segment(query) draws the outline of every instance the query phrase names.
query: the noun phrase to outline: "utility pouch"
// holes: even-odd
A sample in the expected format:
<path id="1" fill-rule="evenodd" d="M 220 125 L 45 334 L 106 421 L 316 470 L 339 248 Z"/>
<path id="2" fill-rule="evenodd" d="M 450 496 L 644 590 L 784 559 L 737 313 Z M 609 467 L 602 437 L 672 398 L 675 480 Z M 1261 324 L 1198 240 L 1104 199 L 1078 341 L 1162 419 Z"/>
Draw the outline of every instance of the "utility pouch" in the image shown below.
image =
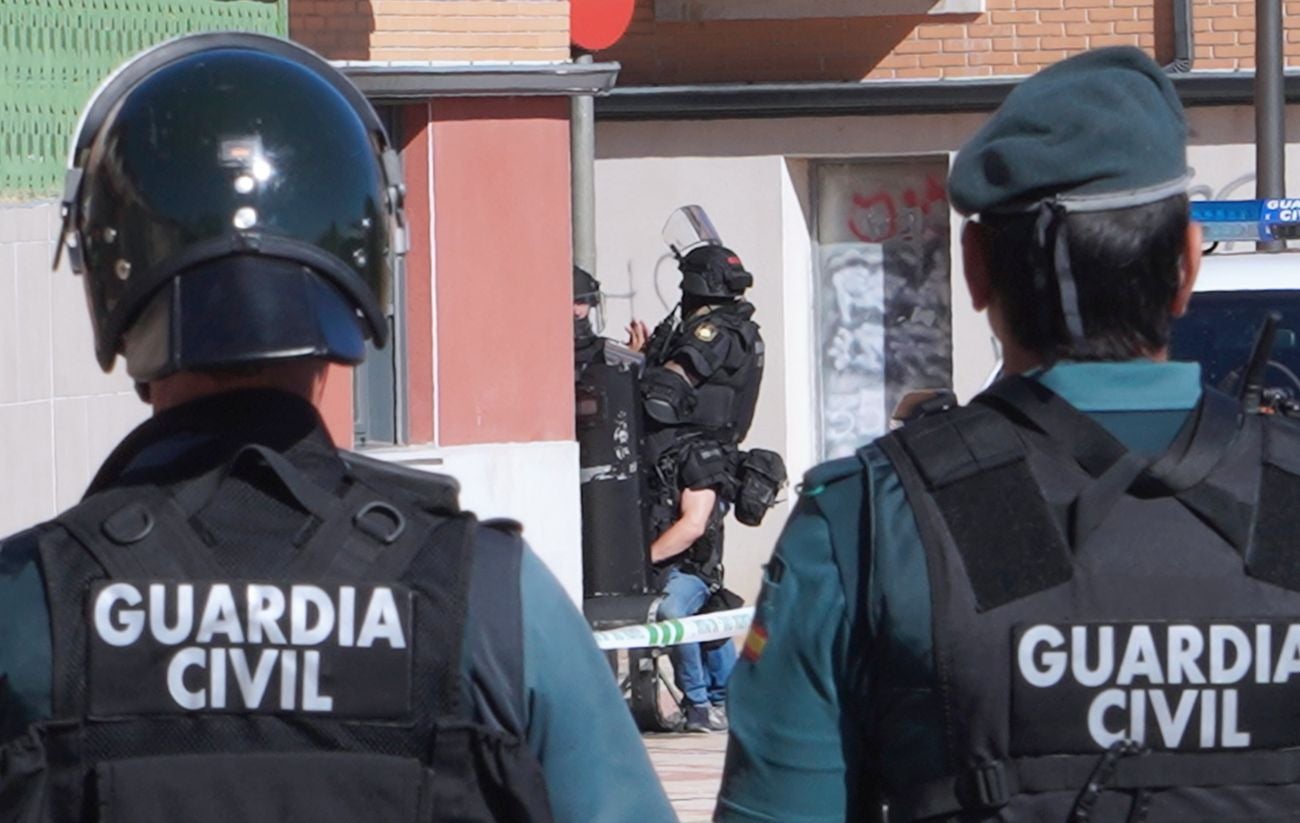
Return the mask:
<path id="1" fill-rule="evenodd" d="M 433 820 L 432 772 L 416 759 L 367 754 L 312 752 L 308 753 L 231 753 L 131 758 L 101 762 L 94 771 L 98 823 L 230 823 L 372 823 L 376 821 L 411 823 Z"/>
<path id="2" fill-rule="evenodd" d="M 27 735 L 14 739 L 0 748 L 0 816 L 8 823 L 44 823 L 50 819 L 47 807 L 51 798 L 52 790 L 43 734 L 34 726 Z"/>
<path id="3" fill-rule="evenodd" d="M 720 586 L 713 592 L 697 614 L 702 615 L 715 612 L 729 611 L 741 608 L 745 605 L 745 601 L 741 596 L 730 590 Z M 705 650 L 712 650 L 720 647 L 725 643 L 732 642 L 730 638 L 721 639 L 701 642 L 701 647 Z"/>
<path id="4" fill-rule="evenodd" d="M 782 457 L 776 452 L 763 449 L 752 449 L 746 453 L 739 470 L 739 490 L 735 498 L 734 513 L 740 523 L 750 526 L 759 526 L 766 513 L 776 503 L 776 495 L 787 480 L 787 471 Z"/>

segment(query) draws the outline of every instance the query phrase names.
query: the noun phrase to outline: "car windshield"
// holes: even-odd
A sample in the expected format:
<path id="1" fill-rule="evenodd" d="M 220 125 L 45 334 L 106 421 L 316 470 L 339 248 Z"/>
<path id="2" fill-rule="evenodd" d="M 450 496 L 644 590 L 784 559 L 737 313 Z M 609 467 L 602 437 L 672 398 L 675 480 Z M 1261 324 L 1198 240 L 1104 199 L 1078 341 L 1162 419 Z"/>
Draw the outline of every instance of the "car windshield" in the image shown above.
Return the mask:
<path id="1" fill-rule="evenodd" d="M 1171 355 L 1174 360 L 1197 361 L 1202 365 L 1204 382 L 1228 391 L 1236 391 L 1262 320 L 1267 310 L 1275 310 L 1281 316 L 1265 379 L 1265 386 L 1287 389 L 1293 397 L 1300 397 L 1300 344 L 1296 338 L 1300 327 L 1300 290 L 1276 290 L 1270 291 L 1206 292 L 1194 294 L 1187 315 L 1175 322 L 1173 329 Z"/>

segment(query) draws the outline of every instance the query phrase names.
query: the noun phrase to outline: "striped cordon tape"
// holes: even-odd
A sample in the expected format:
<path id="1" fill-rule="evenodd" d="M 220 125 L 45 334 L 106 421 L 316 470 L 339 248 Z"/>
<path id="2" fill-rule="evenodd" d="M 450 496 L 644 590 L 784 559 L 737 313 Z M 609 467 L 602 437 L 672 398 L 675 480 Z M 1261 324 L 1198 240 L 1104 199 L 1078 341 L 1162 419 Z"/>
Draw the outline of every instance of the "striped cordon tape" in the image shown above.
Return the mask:
<path id="1" fill-rule="evenodd" d="M 738 609 L 595 632 L 597 646 L 603 650 L 611 650 L 661 647 L 729 638 L 747 633 L 755 613 L 752 607 Z"/>

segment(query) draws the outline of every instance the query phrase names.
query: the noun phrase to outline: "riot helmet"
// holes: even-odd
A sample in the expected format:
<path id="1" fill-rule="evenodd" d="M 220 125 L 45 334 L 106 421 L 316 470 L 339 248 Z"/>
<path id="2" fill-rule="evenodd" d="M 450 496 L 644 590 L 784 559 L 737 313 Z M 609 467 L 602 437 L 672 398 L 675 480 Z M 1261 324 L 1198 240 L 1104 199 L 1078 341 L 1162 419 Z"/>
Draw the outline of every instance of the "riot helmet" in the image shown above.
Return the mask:
<path id="1" fill-rule="evenodd" d="M 745 290 L 753 285 L 753 276 L 745 270 L 737 254 L 724 246 L 707 213 L 698 204 L 680 208 L 670 216 L 663 229 L 663 236 L 677 260 L 682 277 L 681 288 L 684 295 L 704 303 L 730 300 L 741 296 Z"/>
<path id="2" fill-rule="evenodd" d="M 575 304 L 581 303 L 594 307 L 601 304 L 601 286 L 594 276 L 581 267 L 573 265 L 573 300 Z"/>
<path id="3" fill-rule="evenodd" d="M 325 59 L 287 40 L 255 34 L 217 33 L 185 36 L 149 49 L 124 64 L 102 84 L 84 111 L 72 144 L 64 196 L 60 254 L 66 249 L 74 272 L 84 277 L 98 360 L 106 372 L 123 353 L 130 375 L 141 384 L 181 370 L 215 369 L 308 355 L 354 365 L 364 359 L 366 338 L 384 346 L 394 264 L 405 248 L 400 163 L 379 118 L 359 90 Z"/>

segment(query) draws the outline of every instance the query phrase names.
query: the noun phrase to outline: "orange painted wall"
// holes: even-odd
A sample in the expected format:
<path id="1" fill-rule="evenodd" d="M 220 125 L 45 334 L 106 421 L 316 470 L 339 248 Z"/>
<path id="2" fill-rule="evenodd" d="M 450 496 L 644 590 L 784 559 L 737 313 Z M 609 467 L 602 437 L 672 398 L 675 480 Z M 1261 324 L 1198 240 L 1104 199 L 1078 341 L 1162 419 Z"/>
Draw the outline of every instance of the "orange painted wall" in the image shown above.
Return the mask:
<path id="1" fill-rule="evenodd" d="M 560 98 L 435 99 L 433 106 L 435 220 L 439 441 L 441 445 L 573 439 L 574 433 L 571 298 L 571 253 L 568 100 Z"/>
<path id="2" fill-rule="evenodd" d="M 401 115 L 402 157 L 406 186 L 406 214 L 409 248 L 406 258 L 406 338 L 408 439 L 410 443 L 431 443 L 435 439 L 434 417 L 433 358 L 436 344 L 432 313 L 433 266 L 430 191 L 430 160 L 432 131 L 429 119 L 430 105 L 424 102 L 404 107 Z"/>
<path id="3" fill-rule="evenodd" d="M 353 368 L 331 363 L 327 376 L 323 396 L 319 405 L 319 410 L 335 445 L 341 448 L 349 449 L 353 446 L 354 430 L 353 385 Z"/>

